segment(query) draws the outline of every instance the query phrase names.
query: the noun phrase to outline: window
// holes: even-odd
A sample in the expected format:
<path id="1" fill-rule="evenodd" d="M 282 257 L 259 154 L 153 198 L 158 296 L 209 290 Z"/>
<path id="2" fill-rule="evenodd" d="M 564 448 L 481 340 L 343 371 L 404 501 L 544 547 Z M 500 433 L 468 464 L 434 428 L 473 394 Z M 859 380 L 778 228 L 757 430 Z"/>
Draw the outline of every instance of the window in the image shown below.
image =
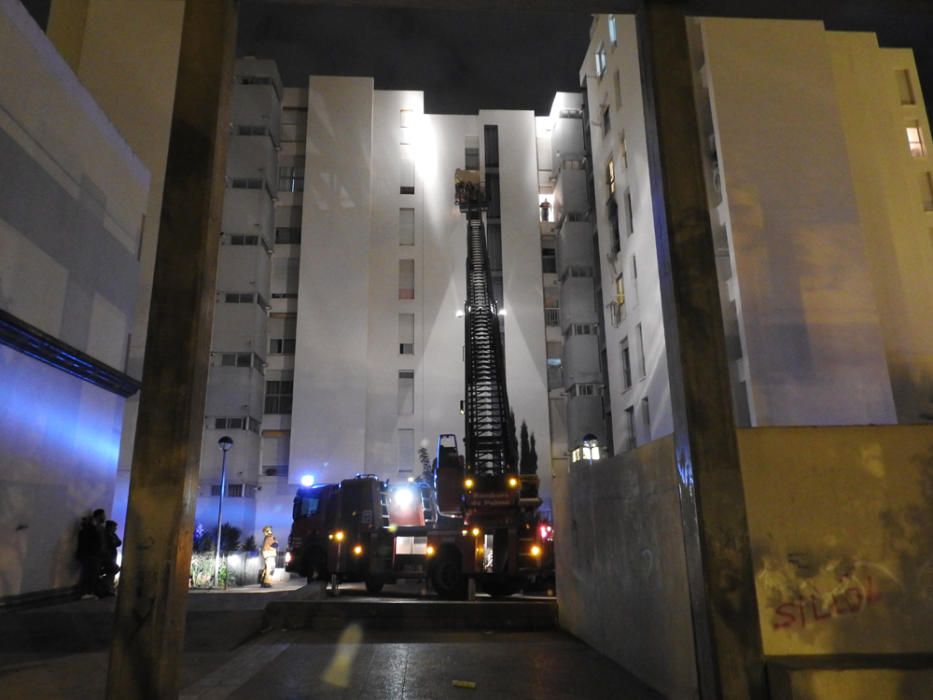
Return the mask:
<path id="1" fill-rule="evenodd" d="M 595 324 L 583 323 L 576 324 L 569 324 L 564 332 L 565 337 L 579 336 L 594 335 L 598 334 L 597 328 Z"/>
<path id="2" fill-rule="evenodd" d="M 577 265 L 568 265 L 561 276 L 561 281 L 564 281 L 569 278 L 591 278 L 593 275 L 592 267 Z"/>
<path id="3" fill-rule="evenodd" d="M 498 127 L 495 125 L 484 125 L 484 145 L 486 164 L 486 168 L 497 168 L 499 164 L 498 135 Z"/>
<path id="4" fill-rule="evenodd" d="M 296 157 L 293 164 L 280 166 L 278 169 L 278 190 L 282 192 L 302 192 L 304 187 L 304 157 Z"/>
<path id="5" fill-rule="evenodd" d="M 301 244 L 301 231 L 300 227 L 277 227 L 275 230 L 275 244 Z"/>
<path id="6" fill-rule="evenodd" d="M 244 484 L 227 484 L 227 489 L 226 496 L 231 497 L 242 498 L 244 495 Z M 220 496 L 221 487 L 219 484 L 211 484 L 211 496 Z"/>
<path id="7" fill-rule="evenodd" d="M 262 178 L 232 178 L 230 182 L 233 189 L 263 189 L 263 182 Z"/>
<path id="8" fill-rule="evenodd" d="M 410 146 L 404 145 L 400 147 L 400 194 L 415 194 L 415 172 L 413 151 Z"/>
<path id="9" fill-rule="evenodd" d="M 465 148 L 465 169 L 470 170 L 480 170 L 480 155 L 478 146 L 470 147 L 469 146 Z"/>
<path id="10" fill-rule="evenodd" d="M 611 130 L 611 117 L 610 106 L 607 105 L 603 110 L 603 132 L 604 136 L 608 136 Z"/>
<path id="11" fill-rule="evenodd" d="M 649 397 L 643 397 L 641 401 L 642 419 L 646 432 L 647 438 L 650 442 L 651 436 L 651 422 L 649 404 Z"/>
<path id="12" fill-rule="evenodd" d="M 609 15 L 608 20 L 608 32 L 610 41 L 613 46 L 617 45 L 618 42 L 617 37 L 617 32 L 616 19 L 615 15 Z"/>
<path id="13" fill-rule="evenodd" d="M 573 384 L 568 390 L 568 395 L 572 397 L 583 396 L 602 396 L 602 385 L 593 383 Z"/>
<path id="14" fill-rule="evenodd" d="M 623 387 L 623 391 L 628 390 L 632 385 L 632 378 L 630 352 L 629 347 L 628 338 L 624 337 L 620 343 L 621 364 Z"/>
<path id="15" fill-rule="evenodd" d="M 926 211 L 933 211 L 933 175 L 929 171 L 921 174 L 921 189 L 923 200 L 923 206 Z"/>
<path id="16" fill-rule="evenodd" d="M 244 125 L 239 125 L 237 128 L 237 135 L 246 136 L 265 136 L 270 135 L 268 127 L 264 126 Z"/>
<path id="17" fill-rule="evenodd" d="M 542 267 L 543 273 L 550 273 L 552 274 L 557 272 L 557 267 L 556 250 L 551 247 L 544 247 L 542 250 Z"/>
<path id="18" fill-rule="evenodd" d="M 284 380 L 266 381 L 265 414 L 292 414 L 293 380 Z"/>
<path id="19" fill-rule="evenodd" d="M 244 417 L 218 417 L 213 419 L 213 428 L 220 430 L 248 430 L 258 434 L 260 425 L 259 421 L 249 416 Z"/>
<path id="20" fill-rule="evenodd" d="M 910 74 L 908 70 L 895 70 L 900 100 L 901 105 L 911 105 L 915 104 L 915 98 Z"/>
<path id="21" fill-rule="evenodd" d="M 545 308 L 545 325 L 551 327 L 560 327 L 560 315 L 559 308 Z"/>
<path id="22" fill-rule="evenodd" d="M 924 157 L 926 154 L 925 146 L 922 135 L 922 131 L 918 121 L 915 120 L 909 123 L 906 128 L 906 132 L 907 140 L 910 152 L 913 157 Z"/>
<path id="23" fill-rule="evenodd" d="M 404 300 L 410 300 L 415 298 L 414 263 L 414 259 L 401 259 L 399 262 L 399 294 L 398 298 Z"/>
<path id="24" fill-rule="evenodd" d="M 607 214 L 609 222 L 609 229 L 611 249 L 611 254 L 615 255 L 621 250 L 621 242 L 619 228 L 618 205 L 614 195 L 611 195 L 607 204 Z"/>
<path id="25" fill-rule="evenodd" d="M 620 140 L 620 160 L 624 169 L 628 168 L 627 148 L 626 139 L 624 132 L 623 133 Z"/>
<path id="26" fill-rule="evenodd" d="M 400 128 L 410 128 L 413 124 L 414 119 L 414 115 L 413 110 L 409 109 L 401 109 L 400 112 Z"/>
<path id="27" fill-rule="evenodd" d="M 615 70 L 613 76 L 613 83 L 614 103 L 617 110 L 621 108 L 622 104 L 621 82 L 619 70 Z"/>
<path id="28" fill-rule="evenodd" d="M 410 313 L 400 313 L 398 316 L 399 354 L 404 355 L 414 355 L 414 314 Z"/>
<path id="29" fill-rule="evenodd" d="M 625 295 L 623 274 L 620 273 L 615 280 L 615 301 L 620 306 L 624 306 L 625 302 Z"/>
<path id="30" fill-rule="evenodd" d="M 414 414 L 414 370 L 400 370 L 398 374 L 397 411 L 399 416 L 409 416 Z"/>
<path id="31" fill-rule="evenodd" d="M 630 188 L 626 188 L 623 195 L 625 230 L 626 236 L 630 236 L 634 233 L 632 199 L 631 198 Z"/>
<path id="32" fill-rule="evenodd" d="M 633 295 L 634 303 L 637 304 L 638 300 L 638 275 L 637 260 L 634 254 L 632 257 L 632 283 Z"/>
<path id="33" fill-rule="evenodd" d="M 401 208 L 399 211 L 399 244 L 403 246 L 410 246 L 415 244 L 415 217 L 413 208 Z"/>
<path id="34" fill-rule="evenodd" d="M 637 443 L 636 438 L 635 425 L 634 406 L 630 406 L 625 409 L 625 434 L 624 438 L 625 442 L 624 450 L 630 450 L 635 448 Z"/>
<path id="35" fill-rule="evenodd" d="M 398 449 L 398 472 L 413 472 L 415 464 L 415 450 L 414 429 L 400 429 L 397 431 Z"/>
<path id="36" fill-rule="evenodd" d="M 259 243 L 259 236 L 253 235 L 229 234 L 226 237 L 228 245 L 241 246 L 257 246 Z"/>
<path id="37" fill-rule="evenodd" d="M 595 60 L 595 64 L 596 76 L 600 79 L 605 72 L 607 63 L 605 50 L 603 44 L 600 44 L 596 50 L 594 58 Z"/>
<path id="38" fill-rule="evenodd" d="M 615 171 L 614 162 L 612 156 L 610 155 L 606 168 L 606 181 L 610 193 L 614 194 L 616 188 Z"/>
<path id="39" fill-rule="evenodd" d="M 294 355 L 296 347 L 296 338 L 270 338 L 270 344 L 269 353 L 275 355 L 279 354 Z"/>
<path id="40" fill-rule="evenodd" d="M 646 359 L 644 349 L 644 345 L 642 324 L 640 323 L 636 325 L 636 339 L 638 351 L 638 357 L 639 363 L 638 367 L 639 371 L 639 377 L 642 378 L 646 377 L 647 373 L 646 364 Z"/>
<path id="41" fill-rule="evenodd" d="M 255 368 L 261 370 L 264 368 L 264 362 L 257 354 L 248 352 L 232 353 L 218 353 L 212 353 L 212 362 L 213 366 L 242 368 Z"/>

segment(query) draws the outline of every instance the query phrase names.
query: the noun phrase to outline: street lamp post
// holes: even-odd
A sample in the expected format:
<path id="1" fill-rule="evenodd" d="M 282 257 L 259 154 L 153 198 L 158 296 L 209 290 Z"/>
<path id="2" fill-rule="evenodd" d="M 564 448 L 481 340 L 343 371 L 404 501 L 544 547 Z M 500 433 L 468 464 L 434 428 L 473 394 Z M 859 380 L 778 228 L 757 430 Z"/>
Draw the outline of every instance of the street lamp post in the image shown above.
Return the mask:
<path id="1" fill-rule="evenodd" d="M 234 442 L 229 436 L 222 436 L 217 443 L 222 452 L 222 459 L 221 478 L 218 511 L 217 530 L 214 564 L 214 568 L 213 587 L 219 588 L 219 567 L 221 547 L 222 521 L 223 501 L 226 488 L 226 460 L 228 451 L 233 448 Z"/>

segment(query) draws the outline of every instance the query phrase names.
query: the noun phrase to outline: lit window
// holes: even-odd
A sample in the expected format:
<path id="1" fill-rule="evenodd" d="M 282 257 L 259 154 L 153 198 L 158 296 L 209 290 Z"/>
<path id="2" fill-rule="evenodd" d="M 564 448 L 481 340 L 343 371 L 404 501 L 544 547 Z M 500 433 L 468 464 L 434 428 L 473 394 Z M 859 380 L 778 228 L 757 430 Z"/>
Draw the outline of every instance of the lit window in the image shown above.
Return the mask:
<path id="1" fill-rule="evenodd" d="M 615 193 L 615 175 L 614 162 L 611 155 L 607 163 L 606 173 L 606 177 L 607 183 L 610 193 Z"/>
<path id="2" fill-rule="evenodd" d="M 595 53 L 595 60 L 596 76 L 601 78 L 605 72 L 607 65 L 607 61 L 604 46 L 600 44 Z"/>
<path id="3" fill-rule="evenodd" d="M 625 297 L 624 282 L 623 275 L 619 274 L 616 279 L 615 282 L 616 303 L 620 306 L 623 306 L 625 303 Z"/>
<path id="4" fill-rule="evenodd" d="M 925 145 L 923 141 L 921 127 L 917 121 L 912 121 L 906 128 L 906 134 L 910 152 L 913 157 L 923 157 L 926 155 L 925 150 Z"/>
<path id="5" fill-rule="evenodd" d="M 608 28 L 609 38 L 612 45 L 617 45 L 617 32 L 616 19 L 615 15 L 609 15 L 608 20 Z"/>

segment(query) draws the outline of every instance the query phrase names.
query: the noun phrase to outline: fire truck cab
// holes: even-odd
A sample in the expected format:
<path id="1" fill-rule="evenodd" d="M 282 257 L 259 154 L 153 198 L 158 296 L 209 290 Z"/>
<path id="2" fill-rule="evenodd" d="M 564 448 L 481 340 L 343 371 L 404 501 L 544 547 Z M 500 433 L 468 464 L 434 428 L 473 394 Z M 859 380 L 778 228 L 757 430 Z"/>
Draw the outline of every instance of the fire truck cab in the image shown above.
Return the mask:
<path id="1" fill-rule="evenodd" d="M 322 484 L 299 488 L 294 499 L 292 528 L 288 540 L 288 548 L 286 554 L 286 570 L 306 576 L 309 582 L 315 579 L 326 579 L 328 572 L 328 536 L 333 530 L 338 507 L 339 484 Z"/>

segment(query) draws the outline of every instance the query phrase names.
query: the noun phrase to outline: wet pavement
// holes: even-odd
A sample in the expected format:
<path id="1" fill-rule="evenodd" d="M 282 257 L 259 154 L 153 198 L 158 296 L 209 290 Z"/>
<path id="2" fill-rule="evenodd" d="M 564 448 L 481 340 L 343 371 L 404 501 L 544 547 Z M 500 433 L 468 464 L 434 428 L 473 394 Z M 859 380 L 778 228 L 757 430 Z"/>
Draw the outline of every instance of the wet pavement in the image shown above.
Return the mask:
<path id="1" fill-rule="evenodd" d="M 573 637 L 558 630 L 500 631 L 493 629 L 388 629 L 373 624 L 368 612 L 383 601 L 391 605 L 392 597 L 373 598 L 351 589 L 331 603 L 361 614 L 343 612 L 347 622 L 338 629 L 269 629 L 262 616 L 267 603 L 302 602 L 324 599 L 319 587 L 302 587 L 296 584 L 266 591 L 249 587 L 225 592 L 194 592 L 189 595 L 189 615 L 181 673 L 182 698 L 204 700 L 227 698 L 354 698 L 379 699 L 498 698 L 648 700 L 658 698 L 624 670 Z M 0 697 L 38 699 L 103 698 L 105 686 L 109 632 L 114 601 L 80 601 L 34 609 L 0 612 Z M 480 600 L 462 610 L 465 616 L 473 615 L 493 602 Z M 395 592 L 397 601 L 419 597 L 403 590 Z M 517 599 L 513 604 L 516 609 L 526 603 Z"/>

